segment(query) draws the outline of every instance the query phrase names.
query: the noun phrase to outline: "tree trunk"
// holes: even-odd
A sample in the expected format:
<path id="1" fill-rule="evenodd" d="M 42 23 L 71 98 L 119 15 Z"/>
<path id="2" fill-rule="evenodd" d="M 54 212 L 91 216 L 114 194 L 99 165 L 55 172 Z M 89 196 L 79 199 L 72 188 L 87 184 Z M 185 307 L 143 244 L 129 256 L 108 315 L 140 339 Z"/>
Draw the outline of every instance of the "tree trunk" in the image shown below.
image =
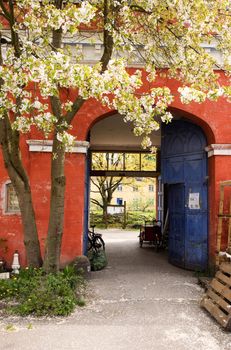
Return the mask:
<path id="1" fill-rule="evenodd" d="M 106 229 L 108 226 L 108 220 L 107 207 L 107 203 L 105 204 L 104 202 L 103 207 L 103 221 Z"/>
<path id="2" fill-rule="evenodd" d="M 44 268 L 47 273 L 54 273 L 59 271 L 61 248 L 63 232 L 64 212 L 65 190 L 65 185 L 66 181 L 64 172 L 65 156 L 65 148 L 57 138 L 57 133 L 65 130 L 65 127 L 62 127 L 63 119 L 62 115 L 60 98 L 56 96 L 51 96 L 50 98 L 53 114 L 57 117 L 58 121 L 53 137 L 52 159 L 51 164 L 51 186 L 50 209 L 49 221 L 44 260 Z M 52 45 L 54 50 L 61 48 L 62 38 L 62 28 L 54 30 L 52 36 Z M 63 0 L 56 0 L 55 5 L 57 9 L 62 9 L 63 4 Z"/>
<path id="3" fill-rule="evenodd" d="M 30 188 L 24 186 L 23 191 L 16 191 L 18 197 L 22 220 L 24 231 L 24 241 L 26 252 L 27 257 L 28 265 L 34 267 L 42 267 L 42 260 L 39 241 L 38 239 L 38 235 L 35 216 L 32 200 Z M 13 184 L 13 179 L 12 182 Z"/>
<path id="4" fill-rule="evenodd" d="M 29 266 L 36 267 L 40 267 L 42 264 L 42 260 L 40 248 L 34 211 L 29 180 L 22 163 L 20 156 L 19 143 L 19 136 L 17 132 L 12 131 L 7 118 L 0 120 L 0 143 L 2 147 L 2 150 L 5 166 L 8 172 L 8 174 L 16 192 L 18 198 L 22 221 L 24 236 L 24 241 L 26 252 L 27 262 Z"/>
<path id="5" fill-rule="evenodd" d="M 57 139 L 55 134 L 53 141 L 53 155 L 51 169 L 51 190 L 50 209 L 50 213 L 48 231 L 47 238 L 44 261 L 44 268 L 46 272 L 56 272 L 59 270 L 60 262 L 60 257 L 62 238 L 63 232 L 64 210 L 65 188 L 65 181 L 66 183 L 64 172 L 65 150 L 61 143 Z"/>

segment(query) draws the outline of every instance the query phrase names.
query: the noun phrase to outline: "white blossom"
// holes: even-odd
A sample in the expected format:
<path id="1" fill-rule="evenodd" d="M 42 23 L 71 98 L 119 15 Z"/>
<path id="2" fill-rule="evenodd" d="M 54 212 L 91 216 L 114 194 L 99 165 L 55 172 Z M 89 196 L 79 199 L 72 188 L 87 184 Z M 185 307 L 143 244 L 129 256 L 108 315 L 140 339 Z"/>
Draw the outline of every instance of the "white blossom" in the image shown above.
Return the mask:
<path id="1" fill-rule="evenodd" d="M 57 133 L 57 138 L 62 144 L 66 151 L 71 152 L 73 147 L 74 147 L 75 141 L 75 137 L 67 132 L 65 131 L 61 132 L 63 133 Z"/>

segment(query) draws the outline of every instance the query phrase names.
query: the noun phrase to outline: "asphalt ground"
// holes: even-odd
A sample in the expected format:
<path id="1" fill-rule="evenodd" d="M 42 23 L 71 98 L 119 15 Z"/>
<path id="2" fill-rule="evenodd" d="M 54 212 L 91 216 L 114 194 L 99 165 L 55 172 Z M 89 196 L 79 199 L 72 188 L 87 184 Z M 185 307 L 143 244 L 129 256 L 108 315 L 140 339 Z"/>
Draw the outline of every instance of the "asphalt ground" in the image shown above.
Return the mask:
<path id="1" fill-rule="evenodd" d="M 102 231 L 106 246 L 108 265 L 106 269 L 96 272 L 92 272 L 88 283 L 87 302 L 85 307 L 77 309 L 71 316 L 64 318 L 40 318 L 0 317 L 0 350 L 80 350 L 141 350 L 231 350 L 231 333 L 224 332 L 216 322 L 199 305 L 204 290 L 198 285 L 196 276 L 191 272 L 176 267 L 168 263 L 167 252 L 157 252 L 149 245 L 139 248 L 137 232 L 125 231 L 114 229 L 106 231 Z"/>

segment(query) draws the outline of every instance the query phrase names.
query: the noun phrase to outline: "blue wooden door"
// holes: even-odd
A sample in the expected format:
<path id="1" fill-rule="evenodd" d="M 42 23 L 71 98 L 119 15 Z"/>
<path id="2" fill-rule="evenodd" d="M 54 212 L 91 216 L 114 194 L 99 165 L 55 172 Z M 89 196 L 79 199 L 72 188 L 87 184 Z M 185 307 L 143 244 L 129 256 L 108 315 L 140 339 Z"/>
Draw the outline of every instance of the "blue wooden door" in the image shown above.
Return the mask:
<path id="1" fill-rule="evenodd" d="M 175 184 L 169 186 L 168 190 L 169 220 L 169 228 L 170 232 L 169 239 L 169 261 L 174 264 L 180 266 L 184 266 L 185 260 L 184 252 L 185 250 L 185 212 L 184 208 L 185 204 L 184 197 L 185 199 L 185 188 L 184 184 Z"/>
<path id="2" fill-rule="evenodd" d="M 169 260 L 174 264 L 188 269 L 199 270 L 205 270 L 207 265 L 208 226 L 207 189 L 207 163 L 205 150 L 206 140 L 202 131 L 198 126 L 185 121 L 174 121 L 173 123 L 163 126 L 163 133 L 161 168 L 163 182 L 168 185 L 168 195 L 169 217 L 170 226 L 169 229 Z"/>
<path id="3" fill-rule="evenodd" d="M 207 233 L 208 229 L 207 224 L 207 186 L 203 184 L 195 183 L 187 183 L 185 190 L 186 197 L 185 198 L 185 228 L 185 266 L 189 269 L 198 270 L 202 270 L 206 269 L 207 265 L 207 243 L 208 245 Z M 197 195 L 198 204 L 194 205 L 190 203 L 190 196 L 195 194 Z"/>
<path id="4" fill-rule="evenodd" d="M 206 269 L 208 257 L 207 256 L 208 234 L 208 219 L 207 196 L 207 165 L 205 152 L 197 152 L 199 153 L 189 154 L 185 158 L 184 164 L 185 180 L 185 224 L 186 228 L 185 233 L 185 265 L 187 268 L 197 270 Z"/>

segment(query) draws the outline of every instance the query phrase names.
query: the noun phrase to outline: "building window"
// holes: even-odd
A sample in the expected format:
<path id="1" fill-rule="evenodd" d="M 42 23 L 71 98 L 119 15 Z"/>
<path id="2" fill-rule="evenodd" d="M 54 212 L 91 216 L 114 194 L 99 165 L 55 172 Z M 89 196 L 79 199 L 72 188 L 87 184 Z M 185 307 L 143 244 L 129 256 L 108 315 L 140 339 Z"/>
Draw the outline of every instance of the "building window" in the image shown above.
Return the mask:
<path id="1" fill-rule="evenodd" d="M 138 192 L 138 186 L 133 186 L 133 192 Z"/>
<path id="2" fill-rule="evenodd" d="M 119 184 L 117 188 L 117 191 L 122 192 L 123 190 L 122 184 Z"/>
<path id="3" fill-rule="evenodd" d="M 116 198 L 116 204 L 119 205 L 123 205 L 123 199 L 121 198 Z"/>
<path id="4" fill-rule="evenodd" d="M 18 199 L 16 193 L 12 184 L 13 183 L 7 183 L 6 186 L 6 212 L 9 213 L 13 213 L 17 212 L 18 213 L 20 211 L 19 206 Z"/>
<path id="5" fill-rule="evenodd" d="M 154 185 L 149 185 L 149 192 L 154 192 Z"/>
<path id="6" fill-rule="evenodd" d="M 141 182 L 143 181 L 143 178 L 141 177 L 136 177 L 135 180 Z"/>

